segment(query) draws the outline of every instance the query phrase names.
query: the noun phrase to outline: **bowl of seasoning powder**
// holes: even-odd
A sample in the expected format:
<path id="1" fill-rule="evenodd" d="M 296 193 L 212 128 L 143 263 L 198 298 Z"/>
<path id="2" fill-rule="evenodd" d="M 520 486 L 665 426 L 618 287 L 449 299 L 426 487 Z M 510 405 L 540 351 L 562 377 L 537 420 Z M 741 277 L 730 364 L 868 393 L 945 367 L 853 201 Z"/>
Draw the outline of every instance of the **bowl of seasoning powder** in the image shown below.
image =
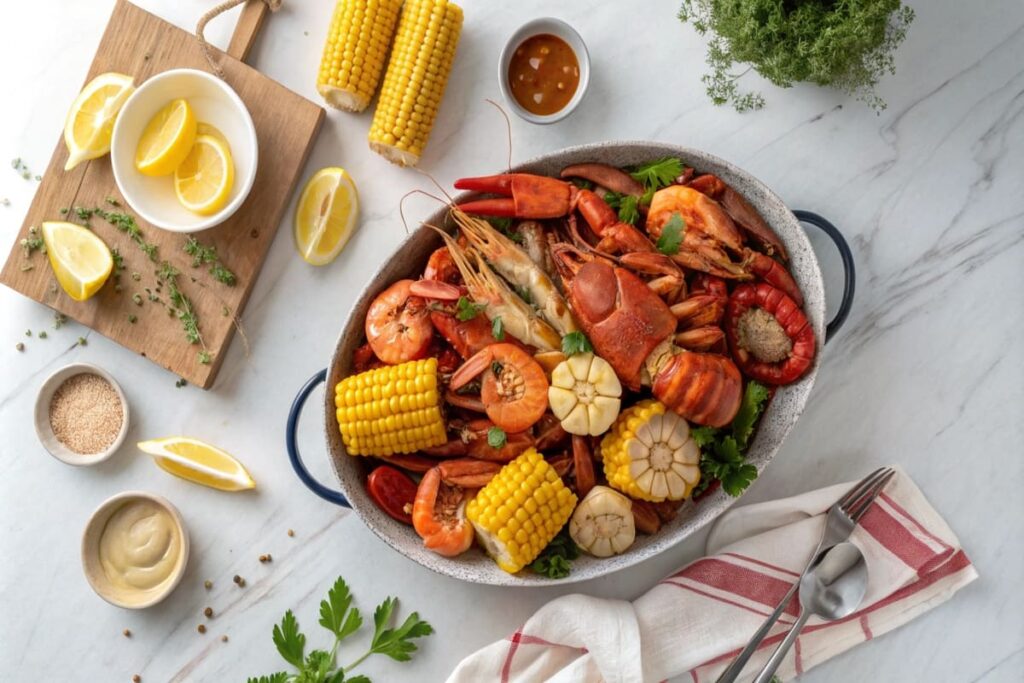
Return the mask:
<path id="1" fill-rule="evenodd" d="M 49 453 L 62 462 L 77 466 L 92 465 L 107 459 L 122 445 L 128 429 L 129 419 L 128 403 L 120 386 L 109 373 L 91 364 L 77 363 L 63 367 L 51 375 L 40 388 L 35 405 L 35 426 L 38 438 Z"/>

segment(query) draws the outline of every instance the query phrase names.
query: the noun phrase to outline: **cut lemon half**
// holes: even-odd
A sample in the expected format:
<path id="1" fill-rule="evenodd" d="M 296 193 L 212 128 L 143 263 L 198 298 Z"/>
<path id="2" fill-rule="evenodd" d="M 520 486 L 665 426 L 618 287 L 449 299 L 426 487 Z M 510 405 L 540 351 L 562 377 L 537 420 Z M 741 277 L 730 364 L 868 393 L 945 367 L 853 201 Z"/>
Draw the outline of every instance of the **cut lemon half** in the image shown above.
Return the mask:
<path id="1" fill-rule="evenodd" d="M 136 167 L 143 175 L 154 176 L 170 175 L 182 163 L 193 147 L 197 132 L 197 123 L 193 110 L 185 99 L 176 99 L 165 106 L 149 121 L 139 141 L 136 152 Z"/>
<path id="2" fill-rule="evenodd" d="M 357 189 L 352 179 L 345 170 L 335 167 L 323 168 L 313 175 L 304 187 L 296 208 L 294 228 L 297 249 L 304 259 L 312 265 L 324 265 L 331 262 L 342 250 L 354 231 L 358 217 L 359 203 Z"/>
<path id="3" fill-rule="evenodd" d="M 218 139 L 230 148 L 227 139 L 219 129 L 212 125 L 204 122 L 197 122 L 197 137 L 203 135 L 209 135 Z"/>
<path id="4" fill-rule="evenodd" d="M 106 281 L 113 269 L 113 258 L 107 245 L 97 236 L 85 227 L 67 222 L 42 222 L 42 233 L 50 263 L 58 281 L 67 294 L 76 301 L 84 301 L 96 293 Z"/>
<path id="5" fill-rule="evenodd" d="M 64 132 L 64 139 L 70 155 L 65 165 L 65 171 L 70 170 L 83 161 L 100 157 L 110 151 L 112 129 L 118 113 L 126 100 L 135 91 L 132 76 L 109 72 L 97 76 L 85 86 L 73 103 L 67 115 Z"/>
<path id="6" fill-rule="evenodd" d="M 217 212 L 227 203 L 234 181 L 234 165 L 229 147 L 223 138 L 212 135 L 199 135 L 196 139 L 191 151 L 174 171 L 174 186 L 178 199 L 185 208 L 199 215 L 210 215 Z"/>
<path id="7" fill-rule="evenodd" d="M 177 436 L 140 442 L 137 445 L 139 449 L 153 456 L 157 465 L 169 473 L 189 481 L 224 491 L 237 491 L 255 488 L 256 483 L 242 464 L 232 456 L 219 448 L 190 437 Z"/>

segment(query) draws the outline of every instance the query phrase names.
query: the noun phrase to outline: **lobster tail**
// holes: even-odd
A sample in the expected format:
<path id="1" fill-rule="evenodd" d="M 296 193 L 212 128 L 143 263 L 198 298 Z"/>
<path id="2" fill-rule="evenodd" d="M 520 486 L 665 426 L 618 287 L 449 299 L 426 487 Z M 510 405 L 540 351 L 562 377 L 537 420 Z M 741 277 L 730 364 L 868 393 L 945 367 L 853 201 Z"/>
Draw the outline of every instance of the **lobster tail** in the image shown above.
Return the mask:
<path id="1" fill-rule="evenodd" d="M 671 357 L 655 376 L 652 390 L 655 397 L 676 413 L 693 423 L 717 427 L 725 426 L 733 420 L 740 407 L 743 390 L 741 375 L 735 363 L 727 357 L 715 354 L 683 351 Z"/>

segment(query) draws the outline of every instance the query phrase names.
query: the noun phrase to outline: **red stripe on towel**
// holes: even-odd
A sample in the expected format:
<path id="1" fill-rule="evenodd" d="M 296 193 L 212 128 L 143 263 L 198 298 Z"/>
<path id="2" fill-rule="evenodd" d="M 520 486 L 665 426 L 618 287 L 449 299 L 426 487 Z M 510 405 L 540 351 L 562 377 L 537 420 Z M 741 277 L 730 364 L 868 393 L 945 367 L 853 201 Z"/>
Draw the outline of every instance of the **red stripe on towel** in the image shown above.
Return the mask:
<path id="1" fill-rule="evenodd" d="M 861 614 L 859 620 L 861 628 L 864 634 L 866 640 L 871 640 L 873 636 L 868 620 L 868 614 Z"/>
<path id="2" fill-rule="evenodd" d="M 881 493 L 880 498 L 897 512 L 915 525 L 919 532 L 945 549 L 953 549 L 950 545 L 930 531 L 919 521 L 885 493 Z"/>
<path id="3" fill-rule="evenodd" d="M 723 556 L 729 556 L 737 558 L 750 563 L 754 564 L 791 576 L 795 578 L 799 578 L 800 574 L 789 570 L 782 567 L 765 562 L 751 557 L 731 552 L 722 553 Z"/>
<path id="4" fill-rule="evenodd" d="M 779 603 L 792 586 L 791 582 L 775 578 L 752 569 L 734 564 L 712 557 L 696 561 L 674 576 L 680 576 L 696 582 L 772 608 Z M 796 601 L 791 601 L 785 612 L 795 617 L 799 611 Z"/>

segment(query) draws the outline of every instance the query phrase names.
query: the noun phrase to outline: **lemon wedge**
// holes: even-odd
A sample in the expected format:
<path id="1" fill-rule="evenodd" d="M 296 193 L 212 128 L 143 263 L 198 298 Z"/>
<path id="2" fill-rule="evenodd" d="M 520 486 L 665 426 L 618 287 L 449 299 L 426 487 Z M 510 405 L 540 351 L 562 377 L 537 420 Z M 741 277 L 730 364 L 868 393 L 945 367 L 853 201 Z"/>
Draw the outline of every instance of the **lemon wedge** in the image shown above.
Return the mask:
<path id="1" fill-rule="evenodd" d="M 313 175 L 304 187 L 296 208 L 294 227 L 296 245 L 303 258 L 310 264 L 320 266 L 331 262 L 342 250 L 354 231 L 359 209 L 358 193 L 352 178 L 345 170 L 335 167 L 323 168 Z"/>
<path id="2" fill-rule="evenodd" d="M 236 491 L 256 488 L 256 483 L 242 464 L 232 456 L 219 448 L 190 437 L 177 436 L 140 442 L 137 445 L 139 449 L 153 456 L 156 464 L 169 473 L 192 482 L 224 491 Z"/>
<path id="3" fill-rule="evenodd" d="M 209 135 L 214 137 L 221 141 L 224 145 L 229 147 L 227 139 L 219 129 L 212 125 L 204 122 L 197 122 L 197 137 L 203 135 Z"/>
<path id="4" fill-rule="evenodd" d="M 149 121 L 139 141 L 136 152 L 136 167 L 140 173 L 150 176 L 160 176 L 172 174 L 191 151 L 197 134 L 197 123 L 193 110 L 185 99 L 176 99 L 166 105 Z"/>
<path id="5" fill-rule="evenodd" d="M 67 222 L 42 222 L 42 233 L 50 263 L 58 281 L 67 294 L 76 301 L 84 301 L 96 293 L 106 281 L 113 269 L 113 258 L 107 245 L 97 236 L 85 227 Z"/>
<path id="6" fill-rule="evenodd" d="M 83 161 L 100 157 L 110 151 L 112 128 L 121 107 L 134 90 L 133 77 L 121 74 L 110 72 L 98 75 L 86 85 L 72 104 L 65 121 L 64 138 L 69 154 L 64 171 L 70 170 Z"/>
<path id="7" fill-rule="evenodd" d="M 200 215 L 210 215 L 217 212 L 227 203 L 234 181 L 234 165 L 229 147 L 223 138 L 212 135 L 198 135 L 190 153 L 174 171 L 174 186 L 179 201 L 187 209 Z"/>

